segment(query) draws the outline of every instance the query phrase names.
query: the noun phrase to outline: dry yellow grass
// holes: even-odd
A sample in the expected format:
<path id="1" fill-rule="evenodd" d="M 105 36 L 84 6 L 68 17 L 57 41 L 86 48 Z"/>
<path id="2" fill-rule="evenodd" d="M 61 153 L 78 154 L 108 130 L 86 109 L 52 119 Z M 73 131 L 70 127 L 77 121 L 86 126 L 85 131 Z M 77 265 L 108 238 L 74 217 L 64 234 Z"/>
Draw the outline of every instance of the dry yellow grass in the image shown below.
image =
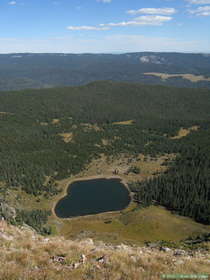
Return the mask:
<path id="1" fill-rule="evenodd" d="M 161 274 L 172 273 L 192 274 L 210 273 L 209 258 L 210 256 L 208 252 L 194 252 L 192 255 L 182 250 L 182 255 L 176 256 L 176 250 L 170 250 L 166 252 L 158 249 L 151 249 L 146 247 L 130 246 L 122 244 L 117 246 L 109 245 L 89 239 L 77 240 L 66 240 L 62 237 L 55 237 L 45 238 L 38 235 L 28 228 L 17 228 L 13 226 L 9 226 L 4 222 L 0 222 L 0 280 L 77 280 L 132 280 L 147 279 L 160 280 Z"/>
<path id="2" fill-rule="evenodd" d="M 170 78 L 173 78 L 180 77 L 184 79 L 188 80 L 192 82 L 206 81 L 210 81 L 210 78 L 206 78 L 202 75 L 186 74 L 174 74 L 160 73 L 150 72 L 148 73 L 144 73 L 144 75 L 148 75 L 160 77 L 162 80 L 166 80 Z"/>

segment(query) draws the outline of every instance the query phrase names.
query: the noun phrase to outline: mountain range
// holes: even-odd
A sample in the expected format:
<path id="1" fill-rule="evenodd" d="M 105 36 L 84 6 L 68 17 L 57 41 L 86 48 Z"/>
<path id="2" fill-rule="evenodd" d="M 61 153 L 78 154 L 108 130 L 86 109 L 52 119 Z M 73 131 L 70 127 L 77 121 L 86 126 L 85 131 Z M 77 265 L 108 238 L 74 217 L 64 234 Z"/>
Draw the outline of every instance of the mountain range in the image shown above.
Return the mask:
<path id="1" fill-rule="evenodd" d="M 210 54 L 176 53 L 141 52 L 137 53 L 113 54 L 76 54 L 54 53 L 28 53 L 0 54 L 0 90 L 16 90 L 30 88 L 46 88 L 62 86 L 74 86 L 86 84 L 93 81 L 104 80 L 138 82 L 150 84 L 160 84 L 181 87 L 205 87 L 210 88 Z"/>

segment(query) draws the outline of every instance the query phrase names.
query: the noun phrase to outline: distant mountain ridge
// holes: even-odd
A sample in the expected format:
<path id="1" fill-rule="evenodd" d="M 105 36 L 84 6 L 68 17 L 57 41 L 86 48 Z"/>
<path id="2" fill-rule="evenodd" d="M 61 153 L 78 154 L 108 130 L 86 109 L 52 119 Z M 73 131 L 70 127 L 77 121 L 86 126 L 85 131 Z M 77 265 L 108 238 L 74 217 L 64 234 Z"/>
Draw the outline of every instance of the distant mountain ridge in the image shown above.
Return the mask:
<path id="1" fill-rule="evenodd" d="M 81 85 L 94 81 L 101 80 L 126 81 L 131 82 L 140 82 L 150 84 L 161 84 L 182 87 L 205 87 L 210 88 L 210 81 L 206 80 L 210 77 L 210 54 L 175 53 L 151 52 L 140 52 L 136 53 L 114 54 L 76 54 L 54 53 L 24 53 L 0 54 L 0 90 L 16 90 L 28 88 L 38 88 L 62 86 Z M 177 75 L 183 75 L 190 74 L 197 76 L 203 76 L 205 79 L 194 82 Z M 172 75 L 170 78 L 162 79 L 160 74 L 168 74 Z M 147 75 L 144 73 L 157 73 L 157 75 Z"/>

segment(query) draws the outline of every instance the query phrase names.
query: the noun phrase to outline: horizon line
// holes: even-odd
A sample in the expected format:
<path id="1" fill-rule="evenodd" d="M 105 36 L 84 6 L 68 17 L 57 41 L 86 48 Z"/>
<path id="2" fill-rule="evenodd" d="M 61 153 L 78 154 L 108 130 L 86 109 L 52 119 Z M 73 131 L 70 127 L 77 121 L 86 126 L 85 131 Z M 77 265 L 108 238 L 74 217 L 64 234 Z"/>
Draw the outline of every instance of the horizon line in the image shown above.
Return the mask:
<path id="1" fill-rule="evenodd" d="M 115 52 L 78 52 L 79 53 L 73 52 L 16 52 L 0 53 L 0 55 L 13 55 L 36 54 L 64 54 L 69 55 L 67 54 L 76 55 L 96 55 L 111 54 L 115 55 L 126 54 L 145 53 L 168 53 L 187 54 L 205 54 L 210 55 L 210 52 L 206 52 L 198 51 L 197 52 L 193 51 L 194 52 L 190 51 L 137 51 L 117 52 L 117 51 Z"/>

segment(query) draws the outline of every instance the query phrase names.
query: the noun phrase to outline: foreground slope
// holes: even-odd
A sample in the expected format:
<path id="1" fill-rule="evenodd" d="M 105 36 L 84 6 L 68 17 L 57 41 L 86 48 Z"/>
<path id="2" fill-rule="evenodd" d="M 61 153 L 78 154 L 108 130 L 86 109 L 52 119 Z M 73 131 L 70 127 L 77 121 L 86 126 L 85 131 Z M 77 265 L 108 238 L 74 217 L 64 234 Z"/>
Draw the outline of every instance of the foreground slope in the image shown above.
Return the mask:
<path id="1" fill-rule="evenodd" d="M 165 247 L 158 247 L 154 248 L 122 245 L 116 246 L 107 245 L 101 242 L 94 242 L 90 239 L 85 239 L 81 241 L 75 240 L 76 241 L 66 240 L 61 237 L 44 238 L 27 227 L 18 228 L 13 226 L 9 226 L 5 221 L 0 221 L 0 266 L 1 264 L 0 277 L 1 280 L 61 280 L 72 279 L 77 280 L 86 279 L 99 280 L 97 279 L 115 280 L 130 279 L 134 280 L 141 279 L 160 279 L 161 274 L 210 274 L 209 258 L 210 256 L 208 252 L 204 250 L 191 251 L 172 249 Z"/>

